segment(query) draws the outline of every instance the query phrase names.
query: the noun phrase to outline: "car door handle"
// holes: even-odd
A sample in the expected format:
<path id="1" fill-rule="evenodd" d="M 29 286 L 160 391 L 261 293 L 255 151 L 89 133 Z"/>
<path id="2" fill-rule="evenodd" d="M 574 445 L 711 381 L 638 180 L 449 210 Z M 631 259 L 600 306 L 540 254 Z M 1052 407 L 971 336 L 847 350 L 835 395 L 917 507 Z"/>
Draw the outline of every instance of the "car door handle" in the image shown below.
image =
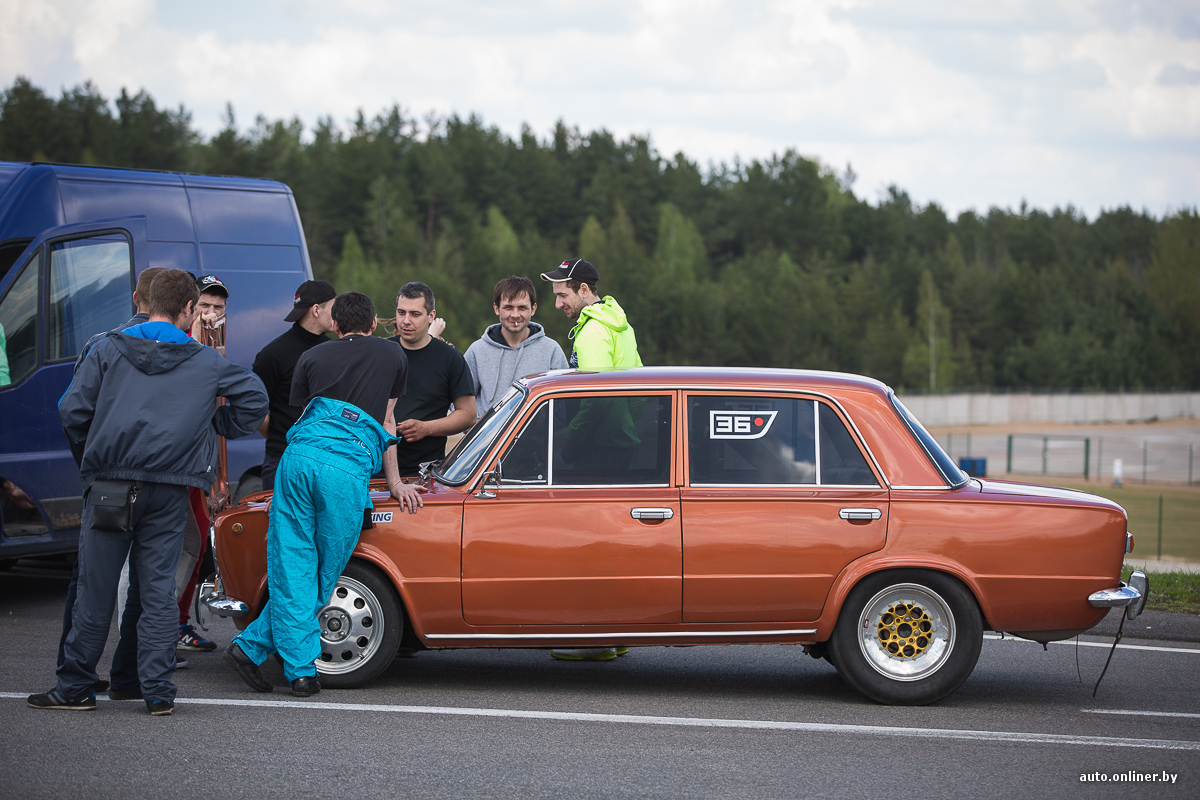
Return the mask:
<path id="1" fill-rule="evenodd" d="M 663 520 L 672 519 L 674 515 L 673 509 L 669 508 L 653 507 L 639 507 L 631 509 L 630 515 L 633 519 L 644 520 Z"/>
<path id="2" fill-rule="evenodd" d="M 881 518 L 882 514 L 881 510 L 874 508 L 844 508 L 839 511 L 840 518 L 846 520 L 876 520 Z"/>

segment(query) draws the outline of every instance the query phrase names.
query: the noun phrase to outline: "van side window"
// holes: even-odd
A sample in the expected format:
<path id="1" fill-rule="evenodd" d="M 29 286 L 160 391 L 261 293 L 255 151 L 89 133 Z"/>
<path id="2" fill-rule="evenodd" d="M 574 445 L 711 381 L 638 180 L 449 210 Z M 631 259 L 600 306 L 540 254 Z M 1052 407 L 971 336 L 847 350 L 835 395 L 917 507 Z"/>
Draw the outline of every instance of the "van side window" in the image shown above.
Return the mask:
<path id="1" fill-rule="evenodd" d="M 40 271 L 40 249 L 25 265 L 22 272 L 0 302 L 0 388 L 20 381 L 37 367 L 38 349 L 38 290 Z"/>
<path id="2" fill-rule="evenodd" d="M 131 314 L 132 274 L 132 249 L 127 239 L 118 235 L 106 235 L 62 242 L 53 245 L 50 251 L 49 278 L 49 313 L 47 362 L 77 357 L 83 345 L 92 335 L 110 330 L 126 321 Z"/>

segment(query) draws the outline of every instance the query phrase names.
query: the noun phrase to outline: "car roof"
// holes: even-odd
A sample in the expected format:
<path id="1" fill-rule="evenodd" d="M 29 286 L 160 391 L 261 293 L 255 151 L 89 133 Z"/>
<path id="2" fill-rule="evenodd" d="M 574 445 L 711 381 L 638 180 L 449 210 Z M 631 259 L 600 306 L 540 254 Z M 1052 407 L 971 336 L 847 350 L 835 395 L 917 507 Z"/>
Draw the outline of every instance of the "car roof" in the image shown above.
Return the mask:
<path id="1" fill-rule="evenodd" d="M 882 382 L 865 376 L 829 371 L 731 367 L 655 366 L 601 371 L 563 370 L 534 375 L 526 378 L 531 392 L 586 388 L 615 388 L 623 386 L 662 386 L 666 388 L 777 389 L 836 390 L 857 390 L 885 395 L 891 390 Z"/>

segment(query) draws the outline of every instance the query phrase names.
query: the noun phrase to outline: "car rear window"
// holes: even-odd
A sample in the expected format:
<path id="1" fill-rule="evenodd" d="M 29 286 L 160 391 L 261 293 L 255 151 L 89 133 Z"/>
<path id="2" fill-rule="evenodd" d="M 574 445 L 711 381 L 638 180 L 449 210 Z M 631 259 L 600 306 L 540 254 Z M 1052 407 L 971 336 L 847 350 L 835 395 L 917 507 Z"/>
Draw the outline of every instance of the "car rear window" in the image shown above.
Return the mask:
<path id="1" fill-rule="evenodd" d="M 900 400 L 893 392 L 890 396 L 891 402 L 906 424 L 925 450 L 949 486 L 956 488 L 966 484 L 969 478 L 953 461 L 934 438 Z"/>

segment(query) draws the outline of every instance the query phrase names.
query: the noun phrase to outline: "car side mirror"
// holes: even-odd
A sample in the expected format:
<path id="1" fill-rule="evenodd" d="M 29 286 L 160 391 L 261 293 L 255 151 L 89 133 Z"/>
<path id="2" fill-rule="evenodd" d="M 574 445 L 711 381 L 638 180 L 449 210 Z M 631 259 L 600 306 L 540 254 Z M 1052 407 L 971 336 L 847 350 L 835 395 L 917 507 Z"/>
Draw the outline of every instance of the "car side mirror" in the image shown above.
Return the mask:
<path id="1" fill-rule="evenodd" d="M 502 481 L 502 470 L 498 463 L 494 469 L 486 472 L 483 476 L 481 488 L 474 496 L 479 499 L 492 499 L 496 497 L 496 493 L 491 489 L 499 489 Z"/>

